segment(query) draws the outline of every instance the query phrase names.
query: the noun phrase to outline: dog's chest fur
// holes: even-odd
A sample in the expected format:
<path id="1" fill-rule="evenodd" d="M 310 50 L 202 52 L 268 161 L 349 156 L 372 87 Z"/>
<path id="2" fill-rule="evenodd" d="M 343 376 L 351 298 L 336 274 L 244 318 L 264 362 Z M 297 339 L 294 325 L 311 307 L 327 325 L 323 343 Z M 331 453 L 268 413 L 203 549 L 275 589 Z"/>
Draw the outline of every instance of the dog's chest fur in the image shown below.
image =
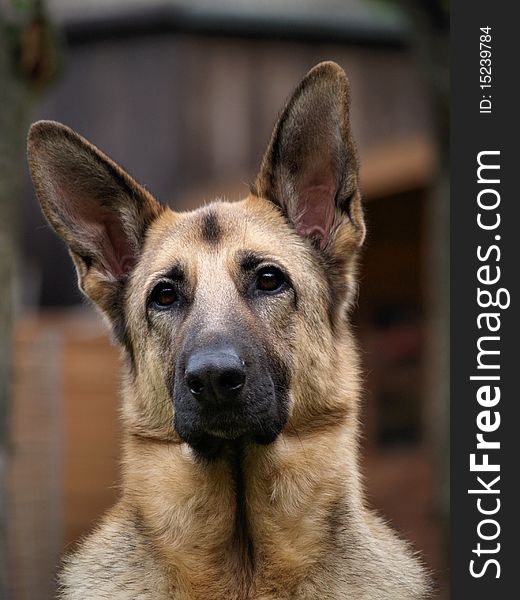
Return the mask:
<path id="1" fill-rule="evenodd" d="M 131 467 L 126 470 L 126 489 L 130 491 L 104 521 L 98 530 L 68 562 L 63 574 L 64 599 L 114 598 L 123 599 L 225 600 L 344 599 L 416 599 L 424 597 L 425 588 L 420 567 L 407 553 L 405 546 L 373 515 L 352 504 L 344 492 L 348 484 L 338 473 L 346 466 L 332 463 L 313 478 L 312 436 L 308 439 L 287 438 L 274 445 L 269 457 L 241 456 L 248 475 L 237 475 L 236 457 L 228 457 L 208 466 L 192 461 L 187 449 L 171 448 L 159 442 L 151 449 L 149 442 L 130 440 L 126 446 L 127 459 L 131 456 Z M 297 446 L 308 459 L 305 466 L 291 459 Z M 342 442 L 343 433 L 338 430 L 324 443 L 333 445 Z"/>

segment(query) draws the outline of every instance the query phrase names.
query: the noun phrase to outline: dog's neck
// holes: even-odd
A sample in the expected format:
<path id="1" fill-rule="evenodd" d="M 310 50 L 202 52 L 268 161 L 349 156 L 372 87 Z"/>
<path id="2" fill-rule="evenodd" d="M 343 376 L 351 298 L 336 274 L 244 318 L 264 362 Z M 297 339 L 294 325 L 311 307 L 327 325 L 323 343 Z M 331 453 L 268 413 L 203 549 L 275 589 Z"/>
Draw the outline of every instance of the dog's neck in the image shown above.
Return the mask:
<path id="1" fill-rule="evenodd" d="M 200 461 L 186 444 L 171 444 L 129 435 L 125 444 L 124 501 L 140 512 L 149 537 L 165 565 L 174 575 L 177 584 L 192 599 L 215 597 L 246 598 L 252 587 L 257 595 L 263 589 L 266 595 L 280 583 L 297 582 L 319 564 L 322 550 L 334 542 L 334 519 L 338 519 L 338 507 L 353 509 L 360 498 L 353 433 L 354 421 L 347 420 L 323 430 L 297 434 L 283 433 L 271 446 L 239 445 L 229 448 L 215 461 Z M 208 588 L 208 581 L 215 582 L 214 595 Z"/>

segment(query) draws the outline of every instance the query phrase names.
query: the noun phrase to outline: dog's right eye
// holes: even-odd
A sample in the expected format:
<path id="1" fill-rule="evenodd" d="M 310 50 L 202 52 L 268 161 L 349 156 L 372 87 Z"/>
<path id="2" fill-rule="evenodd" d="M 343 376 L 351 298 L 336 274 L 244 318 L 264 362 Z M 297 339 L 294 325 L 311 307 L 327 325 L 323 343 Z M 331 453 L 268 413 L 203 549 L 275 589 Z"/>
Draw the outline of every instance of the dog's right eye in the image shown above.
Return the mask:
<path id="1" fill-rule="evenodd" d="M 152 304 L 159 308 L 165 308 L 169 307 L 178 301 L 178 295 L 171 283 L 165 282 L 161 282 L 155 286 L 150 297 L 150 300 Z"/>

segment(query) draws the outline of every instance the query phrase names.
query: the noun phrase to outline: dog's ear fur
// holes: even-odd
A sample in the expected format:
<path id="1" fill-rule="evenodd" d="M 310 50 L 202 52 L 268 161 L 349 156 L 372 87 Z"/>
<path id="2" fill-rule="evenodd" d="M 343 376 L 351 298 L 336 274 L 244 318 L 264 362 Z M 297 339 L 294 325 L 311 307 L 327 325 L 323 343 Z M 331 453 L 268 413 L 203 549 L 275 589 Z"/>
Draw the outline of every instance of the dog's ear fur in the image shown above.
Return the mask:
<path id="1" fill-rule="evenodd" d="M 99 306 L 116 328 L 124 283 L 135 264 L 142 246 L 146 229 L 164 208 L 125 172 L 94 146 L 66 126 L 52 121 L 40 121 L 31 126 L 28 138 L 28 159 L 31 175 L 43 212 L 52 226 L 67 244 L 77 270 L 79 288 Z"/>
<path id="2" fill-rule="evenodd" d="M 334 254 L 334 246 L 338 245 L 342 225 L 348 225 L 351 231 L 349 237 L 358 247 L 363 242 L 365 231 L 357 176 L 358 166 L 355 148 L 351 137 L 349 121 L 349 83 L 343 69 L 333 62 L 323 62 L 314 67 L 302 80 L 287 103 L 276 125 L 252 190 L 255 195 L 263 197 L 278 205 L 299 234 L 310 239 L 322 250 Z"/>

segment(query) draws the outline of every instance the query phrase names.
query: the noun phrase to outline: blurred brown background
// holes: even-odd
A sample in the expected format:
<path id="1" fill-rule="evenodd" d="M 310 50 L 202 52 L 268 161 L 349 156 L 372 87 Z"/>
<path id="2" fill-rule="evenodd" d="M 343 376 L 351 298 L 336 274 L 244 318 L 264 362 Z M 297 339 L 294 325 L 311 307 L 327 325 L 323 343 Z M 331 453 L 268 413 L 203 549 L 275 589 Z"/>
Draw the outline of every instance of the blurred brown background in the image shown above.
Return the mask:
<path id="1" fill-rule="evenodd" d="M 438 598 L 447 598 L 446 553 L 445 448 L 441 448 L 447 429 L 447 400 L 439 381 L 448 378 L 438 357 L 443 314 L 438 313 L 435 281 L 442 277 L 442 220 L 434 204 L 439 201 L 439 119 L 429 62 L 421 57 L 414 15 L 392 2 L 354 0 L 298 1 L 197 1 L 93 0 L 78 2 L 58 0 L 46 4 L 44 36 L 53 36 L 52 55 L 59 69 L 27 111 L 31 119 L 57 119 L 77 130 L 122 165 L 162 201 L 181 211 L 217 197 L 240 199 L 256 171 L 277 114 L 291 90 L 308 69 L 321 60 L 335 60 L 344 67 L 351 81 L 353 128 L 361 159 L 361 176 L 369 233 L 362 262 L 360 298 L 353 319 L 362 350 L 367 387 L 363 402 L 364 469 L 370 502 L 419 550 L 438 581 Z M 17 165 L 21 182 L 18 197 L 17 277 L 9 412 L 5 549 L 9 599 L 51 599 L 58 556 L 91 528 L 96 519 L 116 499 L 118 479 L 118 356 L 97 316 L 81 301 L 67 252 L 43 221 L 24 166 Z"/>

